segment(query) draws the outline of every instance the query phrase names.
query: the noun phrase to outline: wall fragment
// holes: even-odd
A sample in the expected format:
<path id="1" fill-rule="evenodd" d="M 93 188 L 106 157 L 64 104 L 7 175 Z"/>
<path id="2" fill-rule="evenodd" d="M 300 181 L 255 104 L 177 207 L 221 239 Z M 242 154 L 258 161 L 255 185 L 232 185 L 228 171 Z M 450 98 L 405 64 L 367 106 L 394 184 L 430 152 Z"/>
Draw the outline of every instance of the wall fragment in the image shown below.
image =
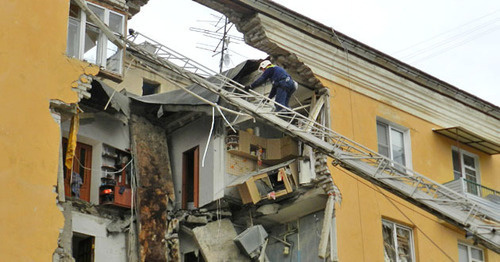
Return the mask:
<path id="1" fill-rule="evenodd" d="M 173 204 L 174 196 L 174 190 L 166 137 L 164 130 L 154 126 L 145 119 L 132 114 L 130 122 L 132 144 L 135 160 L 136 171 L 138 182 L 137 194 L 139 211 L 139 238 L 141 261 L 175 261 L 178 250 L 169 250 L 167 244 L 167 233 L 168 218 L 167 209 L 169 202 Z"/>

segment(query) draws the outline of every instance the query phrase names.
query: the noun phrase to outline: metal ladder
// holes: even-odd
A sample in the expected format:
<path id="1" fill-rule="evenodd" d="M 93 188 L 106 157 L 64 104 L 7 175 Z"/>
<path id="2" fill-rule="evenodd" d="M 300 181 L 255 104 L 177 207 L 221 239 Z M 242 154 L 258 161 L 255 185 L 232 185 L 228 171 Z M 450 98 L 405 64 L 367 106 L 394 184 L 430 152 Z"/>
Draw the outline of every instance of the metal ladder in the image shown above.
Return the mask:
<path id="1" fill-rule="evenodd" d="M 206 89 L 217 94 L 227 102 L 242 111 L 256 118 L 262 119 L 278 128 L 288 135 L 296 138 L 333 158 L 333 164 L 338 165 L 402 198 L 455 225 L 474 235 L 477 241 L 495 252 L 500 253 L 500 212 L 489 208 L 450 189 L 355 142 L 293 110 L 287 110 L 277 113 L 269 110 L 269 105 L 274 105 L 274 101 L 252 90 L 245 92 L 242 85 L 192 60 L 135 31 L 124 40 L 129 48 L 145 56 Z M 218 85 L 208 81 L 205 77 L 217 78 L 223 85 Z"/>

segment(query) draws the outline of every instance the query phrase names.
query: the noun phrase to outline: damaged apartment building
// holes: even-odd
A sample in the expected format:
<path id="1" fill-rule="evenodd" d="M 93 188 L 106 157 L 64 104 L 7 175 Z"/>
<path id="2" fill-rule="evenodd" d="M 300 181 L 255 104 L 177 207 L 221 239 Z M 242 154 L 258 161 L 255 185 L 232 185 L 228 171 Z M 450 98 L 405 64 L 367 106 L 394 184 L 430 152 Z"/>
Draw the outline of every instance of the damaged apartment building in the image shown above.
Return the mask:
<path id="1" fill-rule="evenodd" d="M 302 259 L 313 260 L 318 257 L 317 252 L 320 239 L 315 236 L 322 227 L 325 207 L 330 194 L 332 209 L 334 200 L 340 201 L 340 193 L 332 182 L 331 175 L 326 165 L 326 156 L 270 124 L 244 112 L 182 73 L 161 62 L 166 60 L 156 55 L 170 50 L 130 29 L 128 48 L 106 55 L 107 63 L 96 76 L 83 75 L 74 84 L 74 90 L 79 93 L 80 103 L 71 105 L 54 101 L 51 108 L 60 119 L 62 134 L 62 162 L 58 186 L 65 222 L 56 254 L 60 259 L 72 256 L 77 261 L 87 261 L 91 257 L 98 261 L 223 261 L 248 261 L 266 256 L 271 262 L 298 256 L 296 249 L 304 248 Z M 91 37 L 88 24 L 95 25 L 98 30 L 124 29 L 124 17 L 95 3 L 71 2 L 69 32 L 80 23 L 87 23 L 86 34 Z M 293 103 L 304 115 L 310 109 L 320 123 L 327 124 L 329 120 L 327 90 L 317 80 L 300 88 Z M 191 74 L 218 86 L 228 85 L 224 81 L 229 79 L 235 83 L 249 83 L 258 76 L 257 68 L 261 60 L 249 60 L 223 73 L 223 79 L 210 75 L 217 74 L 206 69 Z M 103 21 L 109 28 L 99 27 L 98 22 L 92 21 L 92 12 L 97 15 L 101 12 L 109 21 Z M 77 45 L 68 41 L 68 53 L 78 54 Z M 258 93 L 269 94 L 271 86 L 267 85 L 254 90 Z M 274 104 L 266 105 L 268 113 L 272 113 Z M 85 47 L 84 58 L 92 51 Z"/>
<path id="2" fill-rule="evenodd" d="M 500 250 L 499 219 L 499 183 L 495 176 L 500 167 L 499 108 L 271 1 L 198 0 L 194 1 L 225 15 L 244 35 L 246 43 L 267 53 L 267 57 L 251 59 L 219 74 L 126 26 L 128 21 L 148 0 L 72 0 L 54 6 L 54 14 L 65 13 L 50 21 L 64 21 L 64 26 L 58 25 L 59 39 L 66 29 L 65 54 L 49 66 L 60 70 L 61 74 L 51 73 L 47 85 L 55 89 L 39 95 L 50 102 L 50 122 L 32 122 L 47 139 L 39 148 L 50 148 L 50 154 L 31 157 L 33 167 L 57 167 L 57 173 L 42 168 L 43 186 L 24 195 L 19 202 L 30 202 L 20 214 L 37 214 L 18 220 L 14 215 L 6 221 L 17 229 L 21 223 L 37 223 L 41 233 L 32 239 L 41 245 L 25 253 L 26 259 L 36 260 L 50 255 L 53 261 L 419 261 L 496 261 Z M 299 85 L 290 102 L 291 109 L 280 113 L 274 112 L 274 102 L 268 99 L 271 83 L 246 92 L 243 87 L 259 77 L 258 66 L 265 58 L 287 70 Z M 58 203 L 48 202 L 44 193 L 53 184 Z M 20 247 L 12 247 L 7 256 L 16 257 Z M 18 141 L 34 142 L 22 131 Z M 28 151 L 17 147 L 11 159 Z M 42 108 L 47 101 L 40 99 L 33 103 Z M 35 64 L 35 71 L 46 67 Z"/>

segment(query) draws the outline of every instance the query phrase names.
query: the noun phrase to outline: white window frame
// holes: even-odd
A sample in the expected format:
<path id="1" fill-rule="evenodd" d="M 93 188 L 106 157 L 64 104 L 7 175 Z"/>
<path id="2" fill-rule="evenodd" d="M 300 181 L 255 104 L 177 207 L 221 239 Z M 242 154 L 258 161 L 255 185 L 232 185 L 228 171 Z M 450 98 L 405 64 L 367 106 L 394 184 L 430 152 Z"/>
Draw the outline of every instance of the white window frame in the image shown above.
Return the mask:
<path id="1" fill-rule="evenodd" d="M 411 261 L 416 261 L 415 256 L 415 252 L 414 235 L 413 230 L 411 227 L 405 226 L 389 220 L 383 219 L 382 220 L 382 231 L 383 229 L 384 224 L 388 225 L 392 225 L 393 231 L 393 236 L 394 247 L 396 254 L 396 262 L 401 262 L 400 258 L 399 260 L 398 247 L 397 233 L 397 228 L 401 228 L 409 231 L 410 233 L 410 237 L 409 241 L 411 250 Z M 384 248 L 384 255 L 385 253 L 385 246 Z M 384 243 L 384 240 L 381 241 Z"/>
<path id="2" fill-rule="evenodd" d="M 97 45 L 96 65 L 100 66 L 101 68 L 110 72 L 116 73 L 122 75 L 123 67 L 124 47 L 119 47 L 120 64 L 118 67 L 118 71 L 107 69 L 107 58 L 106 60 L 107 53 L 107 49 L 108 39 L 106 35 L 101 31 L 100 32 Z M 79 23 L 78 34 L 78 54 L 76 58 L 83 60 L 84 55 L 86 27 L 88 23 L 92 25 L 98 27 L 90 21 L 87 21 L 87 16 L 85 12 L 80 8 L 80 21 L 70 16 L 69 19 Z M 85 2 L 90 6 L 96 7 L 104 10 L 103 22 L 109 26 L 109 21 L 110 13 L 112 13 L 121 17 L 122 17 L 121 34 L 123 36 L 125 32 L 125 27 L 126 19 L 125 15 L 115 12 L 102 6 L 97 5 L 89 2 Z M 116 32 L 112 32 L 116 35 L 119 36 Z"/>
<path id="3" fill-rule="evenodd" d="M 377 140 L 377 151 L 379 146 L 378 137 L 379 136 L 377 127 L 379 123 L 387 126 L 387 134 L 389 146 L 389 154 L 388 158 L 394 161 L 393 156 L 392 143 L 391 130 L 394 130 L 403 133 L 404 154 L 405 158 L 405 162 L 404 166 L 412 170 L 412 165 L 411 144 L 411 140 L 409 128 L 403 126 L 379 117 L 376 118 Z"/>
<path id="4" fill-rule="evenodd" d="M 485 262 L 485 254 L 484 250 L 481 249 L 464 243 L 460 242 L 458 244 L 459 247 L 461 245 L 467 248 L 467 262 Z M 471 252 L 473 249 L 481 252 L 482 256 L 483 259 L 481 260 L 476 259 L 472 258 L 472 252 Z M 459 253 L 459 262 L 460 260 L 460 251 Z"/>
<path id="5" fill-rule="evenodd" d="M 464 162 L 464 158 L 463 156 L 465 155 L 474 159 L 474 163 L 475 167 L 474 171 L 476 172 L 476 182 L 474 183 L 481 184 L 481 177 L 479 163 L 479 156 L 462 149 L 455 146 L 452 146 L 452 154 L 454 150 L 455 151 L 459 154 L 461 170 L 460 169 L 461 174 L 460 174 L 462 179 L 467 179 L 466 176 L 466 169 L 469 168 L 465 166 Z M 468 194 L 477 195 L 467 191 L 467 182 L 463 181 L 464 185 L 464 192 Z M 477 196 L 481 196 L 481 188 L 477 188 L 477 192 L 478 192 Z M 453 169 L 453 173 L 455 172 L 454 167 L 452 167 Z M 453 174 L 454 176 L 455 178 L 455 174 Z M 453 158 L 453 154 L 452 157 Z M 453 159 L 452 160 L 453 163 Z"/>

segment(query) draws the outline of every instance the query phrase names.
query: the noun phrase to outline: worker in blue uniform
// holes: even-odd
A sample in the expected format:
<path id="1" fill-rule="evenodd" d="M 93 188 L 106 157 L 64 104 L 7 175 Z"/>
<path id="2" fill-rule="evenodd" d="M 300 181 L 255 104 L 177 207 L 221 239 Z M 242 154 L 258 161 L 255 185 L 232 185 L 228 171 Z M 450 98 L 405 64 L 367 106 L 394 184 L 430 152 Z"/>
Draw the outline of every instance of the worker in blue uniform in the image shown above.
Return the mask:
<path id="1" fill-rule="evenodd" d="M 259 64 L 259 70 L 264 73 L 256 80 L 251 84 L 244 87 L 247 92 L 250 89 L 256 88 L 264 83 L 268 80 L 272 80 L 272 88 L 269 95 L 269 99 L 276 97 L 275 100 L 278 105 L 276 105 L 276 112 L 282 111 L 286 106 L 288 109 L 288 105 L 291 95 L 297 90 L 297 84 L 285 70 L 281 67 L 272 64 L 269 60 L 265 60 Z"/>

